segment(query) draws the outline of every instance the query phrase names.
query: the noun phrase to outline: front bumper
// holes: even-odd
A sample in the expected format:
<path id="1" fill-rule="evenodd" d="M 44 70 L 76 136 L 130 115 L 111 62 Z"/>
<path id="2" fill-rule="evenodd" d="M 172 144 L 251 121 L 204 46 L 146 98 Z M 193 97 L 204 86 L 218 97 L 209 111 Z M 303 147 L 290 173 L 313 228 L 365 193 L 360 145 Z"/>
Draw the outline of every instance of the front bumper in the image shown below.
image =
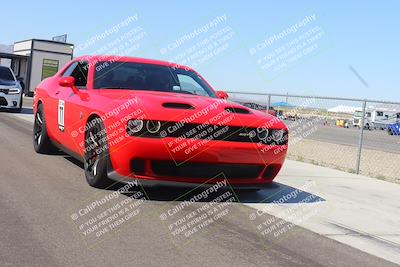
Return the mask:
<path id="1" fill-rule="evenodd" d="M 19 108 L 21 99 L 21 95 L 19 94 L 15 94 L 9 95 L 11 94 L 5 94 L 0 92 L 0 107 L 3 108 Z"/>
<path id="2" fill-rule="evenodd" d="M 109 175 L 111 179 L 119 181 L 127 181 L 131 179 L 139 179 L 141 183 L 147 185 L 183 185 L 198 186 L 212 184 L 226 179 L 231 187 L 259 187 L 272 182 L 284 163 L 287 149 L 287 145 L 281 146 L 269 146 L 253 143 L 218 141 L 191 140 L 191 145 L 180 149 L 170 145 L 177 139 L 173 138 L 156 138 L 126 137 L 125 141 L 117 145 L 109 145 L 111 169 Z"/>

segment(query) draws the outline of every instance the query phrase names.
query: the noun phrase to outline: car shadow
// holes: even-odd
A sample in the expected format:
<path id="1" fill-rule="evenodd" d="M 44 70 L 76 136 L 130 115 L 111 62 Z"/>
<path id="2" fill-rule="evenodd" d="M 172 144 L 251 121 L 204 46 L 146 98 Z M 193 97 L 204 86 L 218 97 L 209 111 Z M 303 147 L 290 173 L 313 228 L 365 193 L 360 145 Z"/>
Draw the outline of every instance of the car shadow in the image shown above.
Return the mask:
<path id="1" fill-rule="evenodd" d="M 274 182 L 268 186 L 256 192 L 240 192 L 239 190 L 238 197 L 242 203 L 274 203 L 285 204 L 308 203 L 312 203 L 326 201 L 322 197 L 303 190 L 280 183 Z"/>
<path id="2" fill-rule="evenodd" d="M 59 152 L 63 154 L 59 154 L 62 155 L 63 155 L 66 160 L 67 160 L 71 163 L 72 163 L 83 170 L 84 169 L 84 165 L 83 162 L 82 162 L 75 158 L 61 151 Z"/>
<path id="3" fill-rule="evenodd" d="M 21 114 L 33 114 L 33 110 L 34 109 L 30 108 L 23 107 L 21 111 Z"/>
<path id="4" fill-rule="evenodd" d="M 32 108 L 28 108 L 24 107 L 21 109 L 21 112 L 17 112 L 16 110 L 10 108 L 6 108 L 2 107 L 1 109 L 0 107 L 0 112 L 10 113 L 14 113 L 25 114 L 31 115 L 33 114 L 33 110 Z"/>
<path id="5" fill-rule="evenodd" d="M 285 204 L 308 203 L 313 203 L 325 201 L 322 197 L 278 182 L 274 182 L 258 191 L 243 190 L 230 188 L 224 188 L 218 189 L 217 193 L 213 193 L 204 198 L 200 198 L 197 202 L 211 202 L 217 197 L 229 191 L 235 196 L 235 200 L 240 203 L 274 203 Z M 148 200 L 155 201 L 189 201 L 197 197 L 197 198 L 208 188 L 194 188 L 157 186 L 158 187 L 143 187 L 142 189 L 147 197 Z M 123 184 L 116 183 L 113 187 L 109 188 L 111 190 L 117 190 L 123 186 Z M 133 194 L 126 193 L 127 197 Z"/>
<path id="6" fill-rule="evenodd" d="M 240 203 L 273 203 L 286 204 L 309 203 L 313 203 L 325 201 L 322 197 L 300 189 L 276 182 L 274 182 L 257 191 L 235 189 L 228 187 L 218 189 L 216 193 L 209 194 L 207 197 L 198 199 L 197 202 L 211 202 L 217 197 L 229 191 L 235 196 L 235 200 Z M 192 188 L 176 186 L 159 186 L 145 187 L 139 186 L 129 192 L 123 194 L 130 197 L 137 191 L 142 191 L 148 200 L 153 201 L 189 201 L 196 197 L 200 196 L 208 188 Z M 80 161 L 60 151 L 60 155 L 63 155 L 65 159 L 72 163 L 83 170 L 83 163 Z M 117 182 L 105 190 L 115 191 L 120 190 L 125 184 Z"/>

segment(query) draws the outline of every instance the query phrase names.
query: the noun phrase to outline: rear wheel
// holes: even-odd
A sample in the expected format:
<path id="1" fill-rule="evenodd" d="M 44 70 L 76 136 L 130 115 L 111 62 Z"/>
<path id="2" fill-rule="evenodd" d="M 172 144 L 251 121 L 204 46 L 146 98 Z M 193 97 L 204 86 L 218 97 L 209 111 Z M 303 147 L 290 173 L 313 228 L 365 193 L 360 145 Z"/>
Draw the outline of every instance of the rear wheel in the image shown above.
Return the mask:
<path id="1" fill-rule="evenodd" d="M 104 126 L 99 117 L 89 121 L 86 128 L 85 137 L 85 143 L 84 166 L 85 176 L 88 183 L 92 186 L 98 188 L 105 188 L 113 183 L 108 177 L 107 173 L 108 151 L 108 147 L 107 138 Z"/>
<path id="2" fill-rule="evenodd" d="M 39 104 L 35 115 L 33 131 L 33 140 L 34 150 L 38 153 L 46 154 L 54 152 L 57 150 L 53 145 L 47 133 L 46 122 L 44 114 L 44 112 L 42 104 Z"/>

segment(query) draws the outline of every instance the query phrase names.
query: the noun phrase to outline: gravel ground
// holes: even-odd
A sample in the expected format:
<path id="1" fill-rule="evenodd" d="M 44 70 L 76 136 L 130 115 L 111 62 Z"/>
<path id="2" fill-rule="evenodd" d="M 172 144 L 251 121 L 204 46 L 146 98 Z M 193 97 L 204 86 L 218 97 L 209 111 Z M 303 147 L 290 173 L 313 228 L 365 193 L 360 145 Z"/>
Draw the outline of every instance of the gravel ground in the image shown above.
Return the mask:
<path id="1" fill-rule="evenodd" d="M 288 158 L 296 160 L 337 169 L 355 173 L 358 148 L 353 146 L 335 144 L 307 139 L 302 139 L 300 140 L 296 140 L 289 145 Z M 400 183 L 400 155 L 392 153 L 369 149 L 363 149 L 361 158 L 360 173 L 364 175 L 396 183 Z"/>

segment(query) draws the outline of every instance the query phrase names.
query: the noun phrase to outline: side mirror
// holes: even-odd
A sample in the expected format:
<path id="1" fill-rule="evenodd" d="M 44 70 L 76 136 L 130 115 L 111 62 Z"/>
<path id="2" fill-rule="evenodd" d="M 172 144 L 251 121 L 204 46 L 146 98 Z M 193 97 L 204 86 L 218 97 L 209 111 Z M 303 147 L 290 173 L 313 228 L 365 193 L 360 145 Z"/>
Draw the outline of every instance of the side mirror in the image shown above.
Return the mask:
<path id="1" fill-rule="evenodd" d="M 222 91 L 217 91 L 216 93 L 218 98 L 223 99 L 228 99 L 228 94 L 226 92 Z"/>
<path id="2" fill-rule="evenodd" d="M 78 93 L 78 91 L 79 91 L 77 87 L 75 87 L 75 81 L 74 77 L 68 76 L 66 77 L 61 77 L 59 81 L 59 85 L 63 87 L 68 87 L 72 89 L 74 93 Z"/>

